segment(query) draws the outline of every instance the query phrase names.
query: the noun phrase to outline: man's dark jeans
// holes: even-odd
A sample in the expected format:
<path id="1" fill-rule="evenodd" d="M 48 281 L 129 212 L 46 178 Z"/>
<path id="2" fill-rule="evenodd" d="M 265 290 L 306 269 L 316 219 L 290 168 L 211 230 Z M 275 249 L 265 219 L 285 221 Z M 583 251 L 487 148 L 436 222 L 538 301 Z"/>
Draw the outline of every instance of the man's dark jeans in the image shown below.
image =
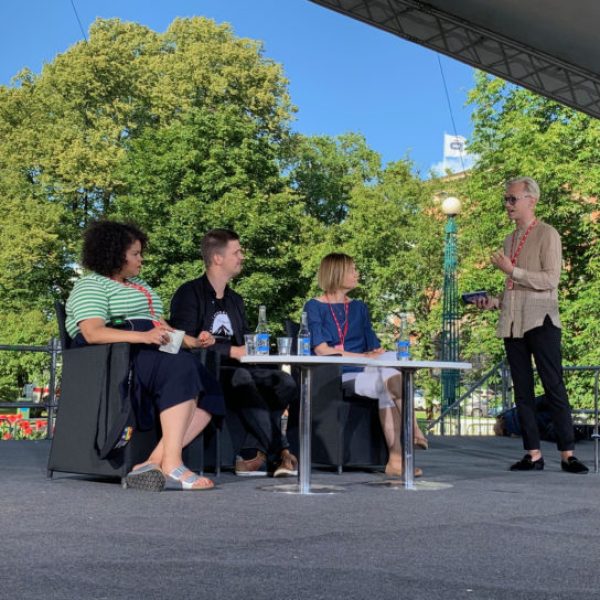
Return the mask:
<path id="1" fill-rule="evenodd" d="M 543 325 L 526 332 L 523 338 L 503 338 L 514 386 L 514 394 L 525 450 L 540 449 L 540 437 L 535 415 L 535 397 L 532 361 L 533 356 L 545 393 L 547 405 L 551 412 L 557 438 L 558 451 L 574 450 L 574 431 L 570 407 L 563 377 L 561 349 L 561 330 L 552 324 L 551 319 L 546 315 Z"/>
<path id="2" fill-rule="evenodd" d="M 289 405 L 296 402 L 298 395 L 297 385 L 290 375 L 278 369 L 251 367 L 222 366 L 220 370 L 220 382 L 223 388 L 227 407 L 238 415 L 246 430 L 246 437 L 237 450 L 255 448 L 265 453 L 272 462 L 278 460 L 281 450 L 290 447 L 287 439 L 281 428 L 281 420 L 283 413 Z"/>

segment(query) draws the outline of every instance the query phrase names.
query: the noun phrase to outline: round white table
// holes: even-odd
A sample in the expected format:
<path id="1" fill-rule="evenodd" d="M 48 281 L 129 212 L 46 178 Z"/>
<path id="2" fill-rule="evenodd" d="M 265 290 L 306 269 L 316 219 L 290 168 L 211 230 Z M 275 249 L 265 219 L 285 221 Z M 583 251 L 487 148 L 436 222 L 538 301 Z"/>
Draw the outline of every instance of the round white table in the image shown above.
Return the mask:
<path id="1" fill-rule="evenodd" d="M 333 486 L 311 486 L 311 380 L 312 368 L 317 365 L 330 364 L 344 366 L 357 366 L 388 367 L 397 369 L 403 376 L 403 404 L 401 433 L 403 453 L 403 488 L 408 489 L 415 489 L 414 477 L 413 430 L 414 390 L 414 373 L 419 369 L 442 369 L 465 370 L 472 368 L 471 363 L 390 359 L 384 356 L 375 359 L 334 356 L 259 355 L 249 355 L 241 358 L 241 363 L 263 365 L 292 365 L 300 367 L 299 462 L 297 484 L 285 484 L 271 487 L 271 491 L 277 491 L 305 495 L 319 493 L 332 493 L 341 490 Z"/>

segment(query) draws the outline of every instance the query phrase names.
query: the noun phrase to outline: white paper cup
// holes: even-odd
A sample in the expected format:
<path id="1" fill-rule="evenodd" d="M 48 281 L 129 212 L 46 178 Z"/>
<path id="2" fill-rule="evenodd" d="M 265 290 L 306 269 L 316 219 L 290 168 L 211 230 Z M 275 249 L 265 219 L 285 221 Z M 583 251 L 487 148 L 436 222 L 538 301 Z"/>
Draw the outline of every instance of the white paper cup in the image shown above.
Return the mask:
<path id="1" fill-rule="evenodd" d="M 167 343 L 159 346 L 159 350 L 165 352 L 174 354 L 178 353 L 182 343 L 186 331 L 180 330 L 175 330 L 169 333 L 170 341 Z"/>

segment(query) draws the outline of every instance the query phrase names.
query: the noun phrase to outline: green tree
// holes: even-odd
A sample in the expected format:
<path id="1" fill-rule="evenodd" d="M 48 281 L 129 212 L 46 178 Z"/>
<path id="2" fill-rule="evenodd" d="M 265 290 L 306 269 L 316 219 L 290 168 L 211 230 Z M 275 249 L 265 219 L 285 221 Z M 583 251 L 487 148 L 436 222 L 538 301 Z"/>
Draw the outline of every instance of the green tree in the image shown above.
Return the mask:
<path id="1" fill-rule="evenodd" d="M 190 111 L 200 109 L 205 112 L 231 106 L 254 122 L 262 137 L 275 142 L 285 135 L 291 108 L 281 67 L 263 57 L 260 43 L 235 37 L 228 25 L 218 25 L 206 18 L 176 19 L 163 35 L 137 24 L 98 19 L 90 28 L 89 42 L 80 42 L 45 66 L 39 76 L 25 71 L 18 76 L 14 88 L 0 88 L 0 163 L 4 176 L 14 187 L 35 186 L 34 196 L 65 207 L 66 213 L 61 232 L 72 248 L 80 228 L 87 220 L 110 213 L 116 197 L 127 190 L 120 175 L 130 144 L 148 129 L 156 130 L 187 118 Z"/>
<path id="2" fill-rule="evenodd" d="M 88 42 L 77 43 L 36 74 L 23 70 L 11 86 L 0 86 L 0 207 L 2 211 L 0 261 L 1 321 L 4 343 L 45 343 L 54 330 L 51 300 L 65 297 L 71 287 L 83 225 L 94 217 L 134 218 L 151 234 L 144 274 L 167 303 L 176 286 L 202 272 L 197 245 L 207 228 L 228 227 L 239 231 L 247 256 L 244 272 L 235 285 L 247 300 L 251 322 L 259 304 L 267 304 L 271 321 L 279 325 L 285 316 L 296 315 L 308 296 L 316 292 L 315 274 L 321 257 L 334 250 L 354 255 L 363 277 L 358 294 L 368 302 L 376 324 L 392 311 L 409 310 L 415 315 L 414 329 L 420 336 L 415 355 L 434 359 L 441 322 L 442 259 L 445 220 L 433 198 L 442 191 L 458 195 L 464 203 L 459 222 L 460 292 L 480 288 L 498 292 L 503 281 L 488 259 L 511 228 L 501 205 L 503 181 L 523 173 L 537 178 L 543 190 L 538 214 L 562 233 L 566 267 L 561 288 L 566 362 L 598 364 L 598 306 L 600 263 L 599 249 L 600 127 L 597 120 L 480 73 L 469 98 L 475 108 L 470 151 L 478 156 L 478 164 L 466 177 L 420 181 L 408 160 L 381 167 L 381 159 L 358 133 L 348 133 L 337 137 L 290 135 L 289 126 L 293 110 L 281 66 L 263 56 L 261 42 L 234 37 L 230 27 L 202 18 L 176 19 L 165 33 L 117 20 L 97 20 L 91 28 Z M 484 355 L 490 362 L 502 355 L 502 345 L 495 337 L 496 314 L 464 309 L 462 325 L 463 359 Z M 32 376 L 19 357 L 0 355 L 0 388 L 9 390 L 11 381 L 25 382 Z M 38 373 L 44 369 L 40 355 L 31 363 Z M 27 323 L 19 326 L 19 315 L 25 315 Z"/>
<path id="3" fill-rule="evenodd" d="M 304 198 L 308 214 L 327 224 L 334 224 L 342 222 L 348 214 L 350 195 L 355 186 L 368 185 L 376 181 L 381 168 L 381 159 L 378 153 L 369 148 L 364 137 L 356 133 L 347 133 L 336 137 L 324 136 L 305 136 L 297 134 L 292 138 L 286 148 L 287 158 L 284 164 L 291 186 Z"/>
<path id="4" fill-rule="evenodd" d="M 501 246 L 502 240 L 513 228 L 506 217 L 502 201 L 503 185 L 506 180 L 521 175 L 533 176 L 540 184 L 542 193 L 537 212 L 541 218 L 555 227 L 561 233 L 565 266 L 559 292 L 563 327 L 563 343 L 565 364 L 598 364 L 599 354 L 594 341 L 600 319 L 600 311 L 597 301 L 600 270 L 598 239 L 600 233 L 597 191 L 600 187 L 600 122 L 542 97 L 479 72 L 469 98 L 474 107 L 474 131 L 468 149 L 478 156 L 477 166 L 465 179 L 448 184 L 448 190 L 456 192 L 463 200 L 464 211 L 460 218 L 461 290 L 487 289 L 494 293 L 501 291 L 503 278 L 489 263 L 490 254 Z M 482 313 L 466 308 L 463 326 L 463 356 L 468 358 L 482 352 L 492 359 L 499 359 L 503 353 L 501 344 L 495 339 L 496 313 Z M 589 379 L 587 392 L 580 386 L 572 389 L 574 398 L 590 394 Z"/>
<path id="5" fill-rule="evenodd" d="M 191 196 L 199 189 L 205 202 L 218 198 L 226 203 L 248 198 L 279 197 L 278 174 L 273 151 L 286 135 L 292 108 L 281 66 L 263 56 L 260 42 L 235 37 L 227 24 L 221 26 L 206 18 L 176 19 L 163 35 L 135 23 L 98 19 L 91 27 L 88 42 L 80 42 L 56 58 L 36 75 L 24 69 L 10 86 L 0 86 L 0 204 L 5 218 L 0 263 L 6 269 L 0 280 L 3 302 L 0 320 L 37 308 L 43 323 L 53 323 L 52 300 L 68 293 L 80 243 L 81 228 L 92 218 L 121 214 L 118 207 L 128 205 L 135 211 L 126 214 L 147 224 L 156 216 L 149 233 L 156 238 L 157 257 L 149 256 L 149 277 L 162 287 L 161 265 L 176 263 L 164 274 L 167 294 L 174 287 L 176 275 L 188 275 L 191 266 L 183 260 L 199 237 L 191 234 L 182 253 L 177 247 L 188 232 L 179 222 L 179 218 L 191 223 L 198 211 Z M 157 144 L 166 156 L 153 153 L 155 172 L 146 171 L 146 182 L 131 174 L 144 144 Z M 170 183 L 180 172 L 188 178 L 172 198 Z M 177 142 L 177 136 L 190 134 L 197 147 Z M 142 200 L 136 205 L 131 199 L 144 194 L 153 204 L 146 209 Z M 14 337 L 4 328 L 3 342 L 12 343 Z M 161 165 L 175 173 L 164 172 L 164 183 L 157 172 Z M 188 168 L 193 162 L 206 161 L 199 170 Z M 35 341 L 44 336 L 45 327 L 38 327 Z M 191 154 L 175 156 L 177 150 L 191 150 Z M 208 217 L 200 226 L 218 221 Z"/>

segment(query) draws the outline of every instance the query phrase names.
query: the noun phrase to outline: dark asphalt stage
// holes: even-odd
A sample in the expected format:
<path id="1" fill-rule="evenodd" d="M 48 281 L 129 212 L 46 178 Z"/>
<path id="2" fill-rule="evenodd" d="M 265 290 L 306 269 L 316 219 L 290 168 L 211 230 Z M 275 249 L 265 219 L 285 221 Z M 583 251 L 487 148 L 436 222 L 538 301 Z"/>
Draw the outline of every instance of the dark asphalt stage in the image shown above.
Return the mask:
<path id="1" fill-rule="evenodd" d="M 364 484 L 384 479 L 382 474 L 355 471 L 339 476 L 332 472 L 314 470 L 313 482 L 343 485 L 345 493 L 304 497 L 267 493 L 256 488 L 273 480 L 243 480 L 224 472 L 214 491 L 195 493 L 170 492 L 148 493 L 121 489 L 119 484 L 57 473 L 52 481 L 45 478 L 48 442 L 0 442 L 0 598 L 20 600 L 37 598 L 52 599 L 286 599 L 494 599 L 535 600 L 597 598 L 600 592 L 600 475 L 570 475 L 560 471 L 557 451 L 545 444 L 546 471 L 531 473 L 509 473 L 506 466 L 523 454 L 519 438 L 437 438 L 431 440 L 430 450 L 417 453 L 417 464 L 424 469 L 426 482 L 452 484 L 448 489 L 408 491 Z M 576 453 L 592 467 L 593 443 L 580 443 Z"/>

